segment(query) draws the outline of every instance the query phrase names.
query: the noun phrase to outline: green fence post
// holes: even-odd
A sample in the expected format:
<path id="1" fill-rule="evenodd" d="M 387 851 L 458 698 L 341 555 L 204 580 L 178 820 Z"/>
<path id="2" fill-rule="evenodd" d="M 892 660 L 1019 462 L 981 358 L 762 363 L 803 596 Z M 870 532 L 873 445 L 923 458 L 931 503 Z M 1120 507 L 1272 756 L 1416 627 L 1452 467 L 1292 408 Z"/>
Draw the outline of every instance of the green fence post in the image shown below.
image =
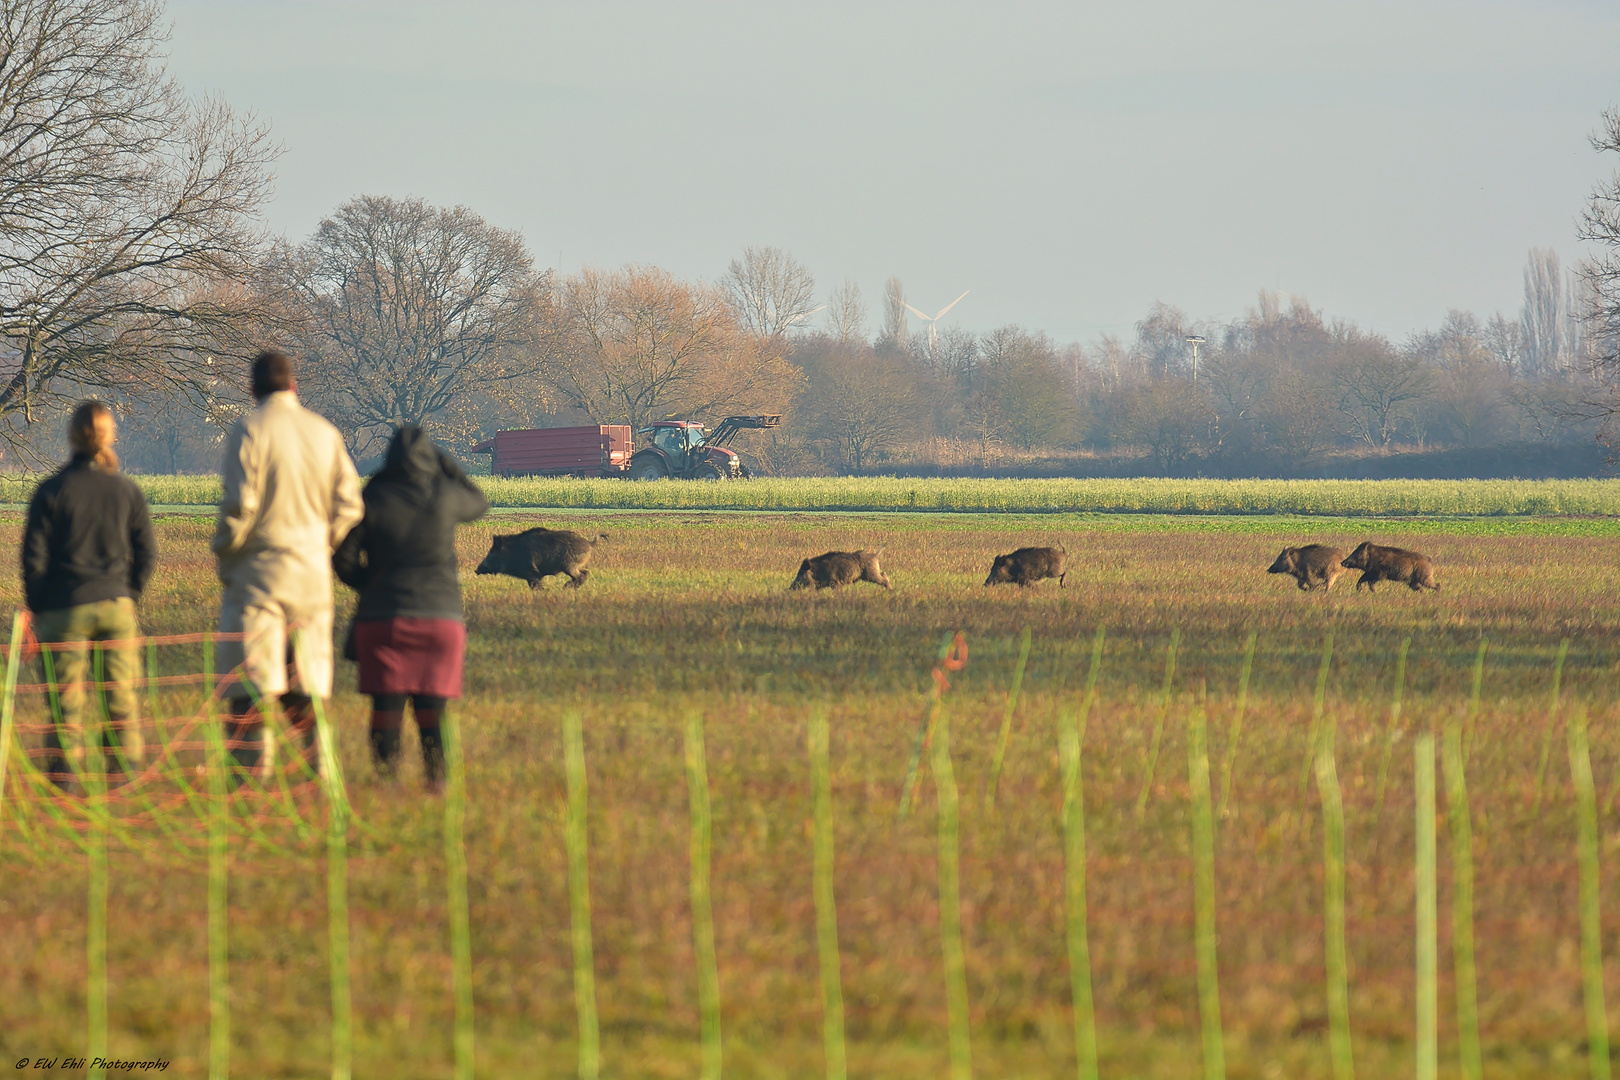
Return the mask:
<path id="1" fill-rule="evenodd" d="M 574 988 L 579 1031 L 578 1073 L 580 1080 L 596 1080 L 600 1070 L 600 1046 L 595 987 L 591 902 L 589 887 L 588 834 L 587 825 L 588 794 L 583 745 L 582 716 L 577 709 L 564 713 L 563 724 L 567 794 L 567 820 L 565 832 L 569 873 L 571 932 L 574 967 Z"/>
<path id="2" fill-rule="evenodd" d="M 1094 638 L 1090 668 L 1079 718 L 1068 708 L 1059 713 L 1059 749 L 1064 789 L 1063 828 L 1065 847 L 1065 909 L 1078 1075 L 1079 1080 L 1098 1080 L 1098 1053 L 1089 949 L 1084 792 L 1082 767 L 1084 735 L 1095 693 L 1105 635 L 1101 627 Z"/>
<path id="3" fill-rule="evenodd" d="M 441 725 L 446 777 L 444 839 L 448 882 L 447 910 L 450 926 L 455 1017 L 454 1044 L 456 1080 L 471 1080 L 474 1074 L 475 1028 L 471 957 L 467 859 L 464 838 L 464 828 L 467 802 L 464 753 L 458 719 L 454 710 L 446 708 L 442 714 Z"/>
<path id="4" fill-rule="evenodd" d="M 841 970 L 834 885 L 834 845 L 828 721 L 825 706 L 816 706 L 810 712 L 808 736 L 813 802 L 813 890 L 816 913 L 818 953 L 822 990 L 824 1018 L 823 1030 L 827 1077 L 831 1080 L 844 1080 L 847 1074 Z"/>
<path id="5" fill-rule="evenodd" d="M 1416 1080 L 1436 1080 L 1438 1065 L 1438 931 L 1435 746 L 1433 734 L 1423 733 L 1414 741 L 1415 794 L 1416 934 L 1416 1035 Z"/>
<path id="6" fill-rule="evenodd" d="M 941 939 L 944 967 L 952 1080 L 970 1080 L 972 1073 L 970 1035 L 964 949 L 961 926 L 960 891 L 959 797 L 950 755 L 950 730 L 949 709 L 941 708 L 932 745 L 931 764 L 938 801 L 938 863 Z"/>
<path id="7" fill-rule="evenodd" d="M 213 720 L 211 707 L 205 706 L 203 720 L 208 749 L 207 778 L 209 797 L 208 832 L 208 924 L 210 1033 L 209 1042 L 209 1080 L 224 1080 L 229 1075 L 230 1025 L 228 956 L 228 846 L 227 760 L 222 730 Z M 207 700 L 212 701 L 212 686 Z"/>
<path id="8" fill-rule="evenodd" d="M 1346 851 L 1344 814 L 1335 758 L 1336 724 L 1330 717 L 1325 725 L 1316 760 L 1316 777 L 1322 805 L 1324 828 L 1324 929 L 1330 1050 L 1335 1080 L 1352 1080 L 1354 1074 L 1349 1015 L 1346 933 Z"/>
<path id="9" fill-rule="evenodd" d="M 349 926 L 347 895 L 347 836 L 350 810 L 333 733 L 327 719 L 322 698 L 311 694 L 321 766 L 321 776 L 328 802 L 327 852 L 328 856 L 329 957 L 332 1005 L 332 1080 L 350 1080 L 352 1073 L 352 1007 Z"/>
<path id="10" fill-rule="evenodd" d="M 1577 708 L 1570 719 L 1568 733 L 1569 755 L 1577 803 L 1578 833 L 1579 892 L 1584 1001 L 1588 1032 L 1589 1061 L 1593 1080 L 1609 1080 L 1611 1074 L 1608 1027 L 1604 993 L 1599 883 L 1599 847 L 1596 796 L 1587 741 L 1585 708 Z"/>
<path id="11" fill-rule="evenodd" d="M 15 737 L 15 697 L 24 632 L 28 615 L 24 610 L 18 610 L 14 615 L 7 659 L 3 695 L 0 699 L 0 824 L 4 824 L 5 788 L 9 762 L 13 752 Z"/>
<path id="12" fill-rule="evenodd" d="M 1465 774 L 1465 758 L 1459 726 L 1453 721 L 1446 724 L 1442 747 L 1442 762 L 1449 806 L 1453 861 L 1453 922 L 1452 941 L 1457 1001 L 1456 1005 L 1460 1062 L 1466 1080 L 1482 1080 L 1483 1070 L 1478 1020 L 1473 914 L 1473 875 L 1471 821 Z"/>
<path id="13" fill-rule="evenodd" d="M 719 983 L 710 887 L 712 842 L 709 788 L 706 773 L 706 757 L 703 718 L 697 711 L 690 711 L 685 718 L 685 762 L 688 782 L 691 823 L 689 846 L 691 874 L 690 891 L 698 982 L 701 1025 L 701 1080 L 720 1080 L 722 1067 L 722 1040 Z"/>
<path id="14" fill-rule="evenodd" d="M 1206 719 L 1201 708 L 1194 707 L 1189 718 L 1189 777 L 1192 796 L 1192 826 L 1194 869 L 1195 945 L 1205 1080 L 1225 1080 L 1224 1045 L 1218 986 L 1214 861 L 1214 827 L 1208 763 Z"/>

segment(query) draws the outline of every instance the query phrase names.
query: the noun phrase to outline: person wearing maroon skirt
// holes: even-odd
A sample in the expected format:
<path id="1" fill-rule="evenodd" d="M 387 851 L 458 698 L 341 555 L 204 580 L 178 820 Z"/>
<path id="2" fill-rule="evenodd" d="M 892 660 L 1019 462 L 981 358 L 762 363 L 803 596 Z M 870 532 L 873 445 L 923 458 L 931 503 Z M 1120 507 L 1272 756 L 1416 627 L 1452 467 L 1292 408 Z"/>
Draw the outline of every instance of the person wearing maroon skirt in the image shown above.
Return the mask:
<path id="1" fill-rule="evenodd" d="M 386 778 L 394 775 L 407 699 L 411 703 L 419 730 L 426 781 L 437 788 L 444 770 L 439 721 L 448 700 L 461 695 L 465 638 L 454 538 L 457 525 L 474 520 L 487 512 L 488 502 L 454 459 L 437 447 L 418 426 L 405 425 L 392 437 L 382 469 L 367 482 L 363 493 L 365 516 L 333 554 L 334 571 L 359 595 L 348 658 L 359 661 L 359 691 L 373 698 L 370 738 L 377 772 Z"/>

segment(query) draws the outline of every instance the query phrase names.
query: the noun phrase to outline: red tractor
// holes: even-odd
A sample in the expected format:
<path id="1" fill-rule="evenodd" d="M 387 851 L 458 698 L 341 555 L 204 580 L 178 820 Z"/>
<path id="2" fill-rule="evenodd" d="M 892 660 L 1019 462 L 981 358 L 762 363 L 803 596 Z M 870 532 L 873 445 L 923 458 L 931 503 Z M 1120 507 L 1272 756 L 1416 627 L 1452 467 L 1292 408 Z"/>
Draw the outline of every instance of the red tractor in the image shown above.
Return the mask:
<path id="1" fill-rule="evenodd" d="M 721 420 L 711 435 L 705 436 L 702 423 L 682 421 L 660 421 L 638 431 L 638 435 L 651 434 L 651 445 L 636 451 L 631 460 L 628 476 L 630 480 L 654 480 L 670 478 L 712 480 L 749 478 L 750 474 L 735 452 L 724 446 L 739 430 L 773 428 L 780 425 L 781 415 L 727 416 Z"/>

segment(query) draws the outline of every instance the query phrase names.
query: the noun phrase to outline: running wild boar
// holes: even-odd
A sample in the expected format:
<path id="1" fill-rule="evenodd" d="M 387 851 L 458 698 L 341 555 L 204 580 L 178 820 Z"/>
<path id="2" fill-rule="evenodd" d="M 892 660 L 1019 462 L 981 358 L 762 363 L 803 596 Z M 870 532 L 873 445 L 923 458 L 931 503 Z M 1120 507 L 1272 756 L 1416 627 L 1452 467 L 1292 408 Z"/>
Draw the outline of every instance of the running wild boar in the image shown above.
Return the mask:
<path id="1" fill-rule="evenodd" d="M 606 538 L 601 534 L 594 540 L 572 531 L 535 527 L 517 535 L 493 537 L 490 551 L 476 569 L 476 574 L 503 574 L 525 580 L 532 589 L 539 589 L 544 578 L 555 575 L 565 575 L 570 579 L 565 586 L 576 588 L 584 584 L 590 573 L 584 568 L 591 558 L 595 543 Z"/>
<path id="2" fill-rule="evenodd" d="M 1345 568 L 1363 571 L 1356 587 L 1358 591 L 1364 583 L 1371 592 L 1377 582 L 1390 581 L 1407 584 L 1414 592 L 1426 587 L 1437 592 L 1440 588 L 1434 579 L 1433 566 L 1429 558 L 1416 552 L 1364 542 L 1341 563 Z"/>
<path id="3" fill-rule="evenodd" d="M 1016 550 L 1012 553 L 995 557 L 992 567 L 984 583 L 986 587 L 1000 583 L 1013 583 L 1025 588 L 1045 578 L 1058 578 L 1061 588 L 1065 587 L 1066 571 L 1065 565 L 1066 548 L 1061 547 L 1029 547 Z"/>
<path id="4" fill-rule="evenodd" d="M 1300 547 L 1284 548 L 1268 570 L 1269 574 L 1287 574 L 1294 577 L 1300 590 L 1309 591 L 1319 586 L 1330 591 L 1336 579 L 1346 573 L 1345 553 L 1341 550 L 1318 544 L 1311 544 Z"/>
<path id="5" fill-rule="evenodd" d="M 789 589 L 795 590 L 812 586 L 818 589 L 841 586 L 864 580 L 887 589 L 891 588 L 891 583 L 880 567 L 879 558 L 883 549 L 873 552 L 862 549 L 854 552 L 828 552 L 817 557 L 804 559 Z"/>

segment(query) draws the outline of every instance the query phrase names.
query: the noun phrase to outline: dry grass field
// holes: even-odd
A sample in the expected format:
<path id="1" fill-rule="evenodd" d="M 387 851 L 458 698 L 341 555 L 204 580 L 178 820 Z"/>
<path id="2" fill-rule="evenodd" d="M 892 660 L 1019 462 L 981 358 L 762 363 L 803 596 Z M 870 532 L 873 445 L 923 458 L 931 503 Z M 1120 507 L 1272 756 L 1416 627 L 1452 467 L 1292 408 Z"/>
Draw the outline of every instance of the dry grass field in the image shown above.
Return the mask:
<path id="1" fill-rule="evenodd" d="M 1488 1076 L 1586 1076 L 1577 915 L 1574 806 L 1562 724 L 1552 725 L 1548 693 L 1559 640 L 1571 639 L 1563 702 L 1589 709 L 1603 843 L 1606 950 L 1614 973 L 1620 892 L 1612 857 L 1620 843 L 1620 526 L 1611 520 L 1386 521 L 1268 518 L 530 512 L 493 515 L 462 533 L 470 645 L 464 721 L 470 802 L 467 829 L 479 1074 L 500 1077 L 573 1075 L 575 1021 L 563 828 L 562 712 L 584 713 L 595 946 L 605 1076 L 682 1077 L 698 1073 L 698 996 L 687 888 L 688 809 L 680 727 L 688 709 L 704 713 L 714 814 L 714 903 L 727 1076 L 800 1078 L 823 1073 L 811 860 L 806 714 L 817 703 L 829 709 L 839 925 L 852 1076 L 938 1077 L 947 1071 L 933 788 L 925 777 L 912 815 L 895 815 L 942 637 L 962 630 L 971 656 L 948 693 L 962 814 L 962 899 L 975 1070 L 984 1077 L 1070 1077 L 1076 1069 L 1064 924 L 1056 710 L 1079 701 L 1093 631 L 1108 630 L 1098 700 L 1083 741 L 1091 942 L 1103 1076 L 1169 1078 L 1200 1074 L 1186 737 L 1193 703 L 1206 700 L 1216 769 L 1233 761 L 1232 799 L 1216 831 L 1217 928 L 1228 1075 L 1268 1079 L 1330 1076 L 1326 1034 L 1321 806 L 1306 774 L 1312 699 L 1325 634 L 1335 635 L 1325 706 L 1336 721 L 1347 818 L 1350 1011 L 1358 1066 L 1365 1076 L 1410 1075 L 1414 1008 L 1412 735 L 1465 713 L 1479 639 L 1490 642 L 1471 761 L 1480 1008 Z M 365 752 L 364 707 L 346 671 L 332 706 L 357 819 L 350 870 L 357 1077 L 449 1077 L 452 1009 L 440 801 L 374 778 Z M 232 849 L 230 965 L 236 1075 L 303 1078 L 330 1070 L 325 861 L 318 839 L 280 857 L 242 842 Z M 172 1058 L 169 1075 L 206 1076 L 208 1021 L 205 859 L 115 845 L 111 854 L 109 1023 L 114 1054 Z M 0 1060 L 84 1052 L 84 857 L 51 832 L 38 805 L 25 841 L 9 786 L 0 853 Z M 1284 544 L 1368 539 L 1414 547 L 1434 557 L 1442 592 L 1418 595 L 1396 586 L 1306 594 L 1263 570 Z M 472 576 L 490 535 L 541 523 L 607 533 L 584 589 L 531 592 L 516 580 Z M 207 628 L 217 598 L 203 517 L 162 517 L 163 562 L 142 613 L 149 634 Z M 880 546 L 894 590 L 785 591 L 803 555 Z M 981 587 L 992 556 L 1025 544 L 1060 542 L 1071 552 L 1067 587 Z M 1022 627 L 1035 639 L 994 810 L 985 791 Z M 1457 1075 L 1450 976 L 1449 860 L 1441 855 L 1441 1075 Z M 1172 630 L 1181 650 L 1146 809 L 1137 814 Z M 1259 639 L 1241 742 L 1233 759 L 1232 720 L 1240 660 L 1250 632 Z M 1404 637 L 1412 642 L 1401 724 L 1388 726 L 1395 656 Z M 1544 798 L 1536 805 L 1536 775 L 1550 734 Z M 16 582 L 4 579 L 0 607 L 16 605 Z M 16 550 L 16 515 L 5 522 L 5 550 Z"/>

